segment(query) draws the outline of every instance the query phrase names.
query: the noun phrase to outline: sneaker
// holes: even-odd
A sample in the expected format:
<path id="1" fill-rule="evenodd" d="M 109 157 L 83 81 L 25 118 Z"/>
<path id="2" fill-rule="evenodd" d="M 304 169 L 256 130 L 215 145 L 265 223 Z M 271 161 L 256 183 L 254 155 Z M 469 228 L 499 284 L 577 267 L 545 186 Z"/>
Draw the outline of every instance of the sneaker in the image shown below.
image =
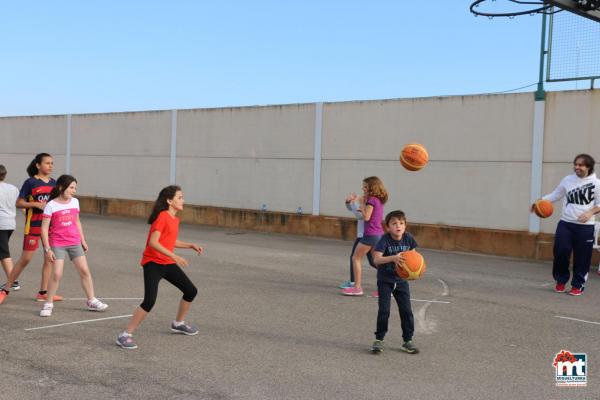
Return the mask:
<path id="1" fill-rule="evenodd" d="M 564 283 L 557 283 L 555 287 L 555 292 L 560 293 L 562 293 L 566 291 L 566 288 Z"/>
<path id="2" fill-rule="evenodd" d="M 342 294 L 348 296 L 361 296 L 364 294 L 362 288 L 350 287 L 352 288 L 347 288 L 342 290 Z"/>
<path id="3" fill-rule="evenodd" d="M 400 350 L 406 352 L 410 354 L 415 354 L 419 352 L 418 348 L 413 344 L 412 340 L 408 340 L 410 341 L 405 341 L 401 347 L 400 346 Z"/>
<path id="4" fill-rule="evenodd" d="M 579 296 L 583 294 L 583 288 L 579 288 L 571 287 L 573 288 L 569 291 L 569 295 L 578 296 Z"/>
<path id="5" fill-rule="evenodd" d="M 21 289 L 21 287 L 18 281 L 14 281 L 12 285 L 11 286 L 10 290 L 15 291 L 17 291 Z M 6 284 L 5 282 L 4 284 L 0 285 L 0 290 L 4 289 Z"/>
<path id="6" fill-rule="evenodd" d="M 348 280 L 339 285 L 340 290 L 341 289 L 344 289 L 354 287 L 354 282 L 352 282 L 349 280 Z"/>
<path id="7" fill-rule="evenodd" d="M 133 339 L 131 335 L 121 334 L 117 337 L 116 344 L 122 348 L 127 349 L 136 349 L 138 348 L 137 344 L 133 341 Z"/>
<path id="8" fill-rule="evenodd" d="M 89 311 L 96 311 L 100 312 L 106 310 L 108 307 L 108 305 L 102 302 L 96 298 L 92 299 L 94 300 L 88 300 L 86 304 Z"/>
<path id="9" fill-rule="evenodd" d="M 380 297 L 379 296 L 379 292 L 377 291 L 375 291 L 371 293 L 371 297 L 376 298 Z"/>
<path id="10" fill-rule="evenodd" d="M 371 348 L 372 353 L 377 354 L 383 352 L 384 348 L 384 341 L 382 340 L 375 340 Z"/>
<path id="11" fill-rule="evenodd" d="M 47 294 L 42 294 L 38 293 L 36 296 L 36 301 L 40 302 L 47 301 Z M 60 301 L 64 300 L 64 297 L 59 295 L 54 295 L 53 297 L 53 301 Z"/>
<path id="12" fill-rule="evenodd" d="M 9 294 L 9 292 L 3 289 L 1 289 L 0 292 L 0 303 L 1 305 Z"/>
<path id="13" fill-rule="evenodd" d="M 52 315 L 53 308 L 53 304 L 51 303 L 44 303 L 44 304 L 41 311 L 40 312 L 40 317 L 48 317 Z"/>
<path id="14" fill-rule="evenodd" d="M 196 327 L 184 324 L 177 326 L 173 323 L 171 325 L 171 331 L 175 333 L 181 333 L 187 335 L 194 335 L 198 334 L 198 330 Z"/>

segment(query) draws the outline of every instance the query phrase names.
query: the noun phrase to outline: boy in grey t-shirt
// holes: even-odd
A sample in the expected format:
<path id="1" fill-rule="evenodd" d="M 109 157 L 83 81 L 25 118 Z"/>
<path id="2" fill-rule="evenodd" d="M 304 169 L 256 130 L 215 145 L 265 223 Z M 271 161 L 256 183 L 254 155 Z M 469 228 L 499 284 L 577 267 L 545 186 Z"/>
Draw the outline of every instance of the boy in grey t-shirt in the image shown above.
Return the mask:
<path id="1" fill-rule="evenodd" d="M 0 165 L 0 262 L 8 279 L 8 277 L 13 268 L 13 263 L 10 255 L 9 240 L 16 226 L 16 202 L 19 195 L 19 190 L 13 185 L 4 182 L 7 172 L 5 165 Z M 20 284 L 16 280 L 10 289 L 16 290 L 20 289 Z M 5 285 L 0 285 L 1 290 Z"/>

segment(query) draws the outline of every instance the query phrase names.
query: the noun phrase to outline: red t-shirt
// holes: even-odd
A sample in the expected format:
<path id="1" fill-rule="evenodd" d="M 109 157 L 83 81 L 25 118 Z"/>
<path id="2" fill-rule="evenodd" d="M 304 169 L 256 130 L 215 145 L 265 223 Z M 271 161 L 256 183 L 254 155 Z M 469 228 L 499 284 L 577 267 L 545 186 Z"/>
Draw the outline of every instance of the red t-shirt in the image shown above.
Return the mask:
<path id="1" fill-rule="evenodd" d="M 149 262 L 153 262 L 159 264 L 175 264 L 174 260 L 158 251 L 150 246 L 149 245 L 150 236 L 155 231 L 159 231 L 160 233 L 159 243 L 173 253 L 178 235 L 179 221 L 177 217 L 173 216 L 166 210 L 159 213 L 158 217 L 156 219 L 151 225 L 148 235 L 145 249 L 141 261 L 142 266 Z"/>

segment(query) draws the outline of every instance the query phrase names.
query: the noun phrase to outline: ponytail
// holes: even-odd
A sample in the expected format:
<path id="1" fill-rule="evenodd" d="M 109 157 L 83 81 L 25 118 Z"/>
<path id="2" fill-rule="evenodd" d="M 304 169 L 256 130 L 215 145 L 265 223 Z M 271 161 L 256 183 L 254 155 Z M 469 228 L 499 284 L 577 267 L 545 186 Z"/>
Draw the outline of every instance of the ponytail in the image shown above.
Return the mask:
<path id="1" fill-rule="evenodd" d="M 50 154 L 46 153 L 40 153 L 35 156 L 35 157 L 31 162 L 27 168 L 26 170 L 29 176 L 32 177 L 38 174 L 39 170 L 38 169 L 37 164 L 41 164 L 44 158 L 47 157 L 52 157 Z"/>

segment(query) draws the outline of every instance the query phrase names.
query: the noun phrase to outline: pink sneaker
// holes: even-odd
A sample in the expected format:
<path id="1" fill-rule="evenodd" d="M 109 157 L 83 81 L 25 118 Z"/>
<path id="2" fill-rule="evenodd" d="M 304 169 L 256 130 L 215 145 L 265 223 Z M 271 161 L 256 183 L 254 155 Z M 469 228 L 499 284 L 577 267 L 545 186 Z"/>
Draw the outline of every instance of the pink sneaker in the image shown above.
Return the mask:
<path id="1" fill-rule="evenodd" d="M 378 298 L 379 296 L 379 295 L 378 291 L 375 291 L 371 293 L 371 296 L 374 298 Z"/>
<path id="2" fill-rule="evenodd" d="M 363 291 L 362 288 L 352 287 L 350 287 L 342 290 L 342 294 L 348 296 L 361 296 L 363 295 Z"/>

